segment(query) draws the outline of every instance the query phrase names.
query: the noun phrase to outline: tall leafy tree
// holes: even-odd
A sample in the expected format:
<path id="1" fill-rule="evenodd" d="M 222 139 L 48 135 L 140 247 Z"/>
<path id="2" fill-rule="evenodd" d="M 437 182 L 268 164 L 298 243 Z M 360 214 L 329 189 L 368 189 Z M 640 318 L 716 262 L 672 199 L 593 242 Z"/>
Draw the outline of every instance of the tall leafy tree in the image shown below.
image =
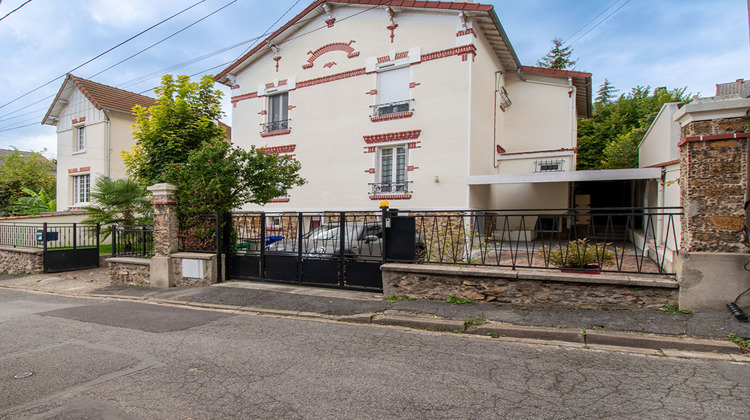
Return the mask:
<path id="1" fill-rule="evenodd" d="M 617 100 L 609 102 L 596 102 L 593 117 L 589 119 L 578 119 L 578 169 L 609 169 L 638 167 L 638 145 L 663 105 L 669 102 L 689 103 L 695 96 L 686 93 L 686 88 L 668 90 L 661 88 L 652 92 L 649 86 L 637 86 L 627 93 L 620 96 Z"/>
<path id="2" fill-rule="evenodd" d="M 600 86 L 595 99 L 595 103 L 602 104 L 610 103 L 615 96 L 618 91 L 609 81 L 605 78 L 604 82 Z"/>
<path id="3" fill-rule="evenodd" d="M 225 138 L 224 129 L 216 123 L 223 115 L 220 104 L 222 92 L 213 88 L 213 79 L 207 75 L 198 82 L 191 82 L 188 76 L 179 76 L 165 75 L 160 86 L 155 89 L 157 104 L 148 108 L 137 106 L 133 108 L 136 118 L 133 133 L 137 144 L 129 151 L 121 152 L 129 174 L 140 183 L 145 186 L 164 181 L 164 175 L 171 166 L 185 161 L 190 151 L 196 149 L 205 141 Z"/>
<path id="4" fill-rule="evenodd" d="M 565 70 L 574 68 L 577 60 L 570 59 L 573 51 L 571 46 L 565 46 L 563 39 L 556 37 L 552 40 L 553 46 L 549 52 L 537 62 L 537 66 L 548 68 Z"/>
<path id="5" fill-rule="evenodd" d="M 49 160 L 39 153 L 34 152 L 26 154 L 14 149 L 10 154 L 6 155 L 0 165 L 0 207 L 3 213 L 7 213 L 7 207 L 25 195 L 23 187 L 35 191 L 43 190 L 50 191 L 53 198 L 56 186 L 55 163 Z"/>

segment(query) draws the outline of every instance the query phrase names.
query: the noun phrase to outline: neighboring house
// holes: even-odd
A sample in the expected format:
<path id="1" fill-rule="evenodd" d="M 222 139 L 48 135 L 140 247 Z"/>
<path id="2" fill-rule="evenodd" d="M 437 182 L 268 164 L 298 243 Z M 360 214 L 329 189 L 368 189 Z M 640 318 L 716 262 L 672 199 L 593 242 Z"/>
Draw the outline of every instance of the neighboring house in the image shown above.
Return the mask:
<path id="1" fill-rule="evenodd" d="M 683 127 L 695 122 L 700 122 L 705 125 L 722 124 L 727 127 L 716 127 L 720 130 L 732 128 L 728 122 L 732 119 L 746 116 L 750 108 L 750 82 L 739 79 L 735 82 L 716 84 L 716 95 L 712 97 L 699 98 L 684 106 L 678 103 L 665 103 L 639 145 L 639 168 L 661 168 L 661 178 L 646 181 L 643 200 L 645 207 L 680 207 L 685 204 L 681 202 L 680 187 L 680 173 L 682 168 L 680 158 L 680 146 L 684 139 L 695 134 L 683 130 Z M 681 244 L 681 227 L 679 223 L 674 224 L 674 230 L 666 232 L 673 227 L 660 218 L 655 227 L 655 232 L 658 239 L 658 248 L 664 245 L 668 232 L 670 238 L 676 237 L 676 244 Z M 667 263 L 671 262 L 673 253 L 678 248 L 674 246 L 675 241 L 668 239 Z"/>
<path id="2" fill-rule="evenodd" d="M 307 184 L 295 188 L 265 206 L 246 207 L 268 211 L 377 210 L 380 200 L 389 200 L 391 208 L 416 209 L 569 208 L 571 189 L 576 163 L 577 118 L 591 116 L 591 73 L 522 66 L 492 6 L 465 2 L 397 2 L 390 6 L 378 6 L 376 1 L 350 0 L 328 1 L 318 0 L 214 78 L 232 89 L 233 142 L 242 148 L 259 147 L 300 161 Z"/>
<path id="3" fill-rule="evenodd" d="M 115 179 L 127 177 L 125 165 L 118 152 L 130 149 L 135 143 L 132 133 L 132 126 L 136 121 L 131 109 L 137 104 L 148 108 L 157 102 L 153 98 L 98 83 L 68 74 L 41 124 L 54 125 L 57 129 L 57 211 L 76 209 L 90 203 L 90 188 L 97 177 L 104 176 Z M 231 139 L 230 128 L 223 123 L 219 123 L 227 131 L 227 137 Z"/>
<path id="4" fill-rule="evenodd" d="M 57 211 L 70 210 L 89 204 L 91 186 L 97 177 L 124 178 L 126 174 L 124 163 L 118 153 L 123 150 L 128 150 L 135 144 L 131 126 L 135 123 L 135 118 L 131 111 L 135 105 L 152 106 L 156 101 L 152 98 L 83 79 L 69 74 L 66 78 L 42 122 L 44 124 L 56 126 L 58 139 L 57 152 Z"/>

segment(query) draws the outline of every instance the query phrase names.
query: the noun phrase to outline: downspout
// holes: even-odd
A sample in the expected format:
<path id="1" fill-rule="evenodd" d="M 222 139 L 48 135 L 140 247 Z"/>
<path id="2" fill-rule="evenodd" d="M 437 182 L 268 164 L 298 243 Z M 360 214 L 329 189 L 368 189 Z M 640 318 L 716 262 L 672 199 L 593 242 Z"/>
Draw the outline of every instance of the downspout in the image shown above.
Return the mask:
<path id="1" fill-rule="evenodd" d="M 499 88 L 498 74 L 503 75 L 503 71 L 495 71 L 495 89 L 494 93 L 493 122 L 493 147 L 491 155 L 493 162 L 493 168 L 498 169 L 497 158 L 497 111 L 498 107 L 497 103 L 497 99 Z"/>
<path id="2" fill-rule="evenodd" d="M 111 178 L 110 168 L 111 162 L 110 163 L 111 147 L 111 121 L 105 108 L 103 112 L 105 116 L 107 123 L 106 146 L 105 151 L 106 156 L 105 157 L 106 166 L 105 175 L 107 178 Z"/>
<path id="3" fill-rule="evenodd" d="M 573 150 L 574 144 L 574 138 L 573 115 L 573 110 L 575 105 L 576 89 L 573 83 L 572 77 L 568 77 L 568 88 L 569 86 L 568 92 L 570 101 L 569 112 L 569 136 L 570 134 L 569 143 L 569 148 Z"/>

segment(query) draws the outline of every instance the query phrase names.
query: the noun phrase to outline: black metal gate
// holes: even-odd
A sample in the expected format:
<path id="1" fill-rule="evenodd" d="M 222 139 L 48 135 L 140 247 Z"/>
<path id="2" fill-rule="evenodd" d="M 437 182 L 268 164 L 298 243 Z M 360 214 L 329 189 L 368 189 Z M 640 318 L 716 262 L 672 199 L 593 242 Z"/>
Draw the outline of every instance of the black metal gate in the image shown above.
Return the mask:
<path id="1" fill-rule="evenodd" d="M 233 213 L 233 227 L 236 238 L 236 244 L 227 261 L 227 277 L 231 279 L 257 280 L 371 291 L 382 291 L 382 280 L 380 266 L 387 260 L 413 260 L 415 253 L 414 218 L 396 217 L 389 211 L 383 212 L 287 213 Z M 408 245 L 395 245 L 394 240 L 403 243 Z M 405 254 L 401 248 L 407 249 Z"/>
<path id="2" fill-rule="evenodd" d="M 37 230 L 35 239 L 38 246 L 43 247 L 44 273 L 54 273 L 99 267 L 100 226 L 74 223 L 68 224 L 52 224 L 44 223 L 41 228 Z"/>

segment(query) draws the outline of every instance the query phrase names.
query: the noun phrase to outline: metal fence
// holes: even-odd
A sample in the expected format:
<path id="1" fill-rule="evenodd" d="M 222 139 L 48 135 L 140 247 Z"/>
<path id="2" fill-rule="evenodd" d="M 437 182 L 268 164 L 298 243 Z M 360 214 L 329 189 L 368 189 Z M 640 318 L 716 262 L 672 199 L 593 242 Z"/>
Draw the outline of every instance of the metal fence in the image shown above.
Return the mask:
<path id="1" fill-rule="evenodd" d="M 113 226 L 112 231 L 112 256 L 147 258 L 154 256 L 154 248 L 153 225 L 134 225 L 132 226 Z"/>
<path id="2" fill-rule="evenodd" d="M 98 247 L 98 225 L 71 223 L 52 224 L 48 223 L 30 224 L 2 223 L 0 227 L 0 245 L 8 246 L 47 249 L 70 249 Z"/>

